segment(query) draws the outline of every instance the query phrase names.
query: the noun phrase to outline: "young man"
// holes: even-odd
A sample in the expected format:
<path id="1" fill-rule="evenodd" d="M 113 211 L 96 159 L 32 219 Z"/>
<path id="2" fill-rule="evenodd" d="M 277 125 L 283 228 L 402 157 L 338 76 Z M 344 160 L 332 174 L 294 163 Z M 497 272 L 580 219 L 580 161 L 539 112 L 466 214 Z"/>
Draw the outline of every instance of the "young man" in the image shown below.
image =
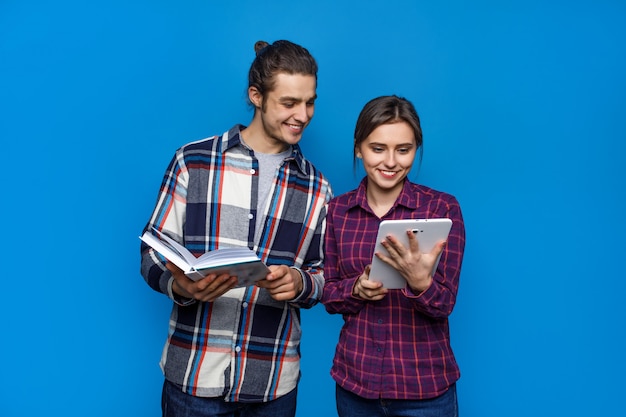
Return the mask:
<path id="1" fill-rule="evenodd" d="M 192 281 L 179 269 L 142 244 L 141 274 L 153 289 L 169 296 L 174 301 L 168 337 L 160 362 L 165 376 L 162 401 L 163 416 L 294 416 L 300 368 L 300 308 L 310 308 L 318 302 L 324 285 L 322 245 L 325 225 L 326 204 L 333 195 L 327 179 L 302 155 L 298 144 L 313 115 L 316 97 L 317 63 L 305 48 L 287 41 L 277 41 L 270 45 L 259 41 L 255 46 L 257 55 L 249 71 L 248 97 L 255 110 L 250 126 L 236 125 L 222 135 L 187 144 L 177 151 L 165 173 L 155 209 L 145 229 L 154 227 L 180 242 L 196 255 L 223 247 L 242 246 L 252 248 L 269 267 L 270 273 L 255 286 L 235 288 L 238 277 L 209 275 L 198 281 Z"/>

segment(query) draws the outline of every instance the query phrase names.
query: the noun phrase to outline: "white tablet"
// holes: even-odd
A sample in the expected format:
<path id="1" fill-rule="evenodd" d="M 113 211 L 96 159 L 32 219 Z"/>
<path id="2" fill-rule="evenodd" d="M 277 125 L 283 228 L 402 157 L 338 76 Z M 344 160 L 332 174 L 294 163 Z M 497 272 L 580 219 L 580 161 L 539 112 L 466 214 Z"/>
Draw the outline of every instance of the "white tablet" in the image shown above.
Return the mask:
<path id="1" fill-rule="evenodd" d="M 436 219 L 417 219 L 395 220 L 385 220 L 380 223 L 376 242 L 375 251 L 387 254 L 386 249 L 382 246 L 382 242 L 387 235 L 393 235 L 404 245 L 408 247 L 409 241 L 406 233 L 408 229 L 414 233 L 418 240 L 420 251 L 424 253 L 430 252 L 437 242 L 443 240 L 447 240 L 452 224 L 451 219 L 445 218 L 438 218 Z M 382 282 L 385 288 L 392 289 L 400 289 L 406 287 L 406 281 L 396 269 L 381 260 L 374 253 L 369 278 L 372 280 Z M 439 260 L 438 258 L 433 270 L 434 276 Z"/>

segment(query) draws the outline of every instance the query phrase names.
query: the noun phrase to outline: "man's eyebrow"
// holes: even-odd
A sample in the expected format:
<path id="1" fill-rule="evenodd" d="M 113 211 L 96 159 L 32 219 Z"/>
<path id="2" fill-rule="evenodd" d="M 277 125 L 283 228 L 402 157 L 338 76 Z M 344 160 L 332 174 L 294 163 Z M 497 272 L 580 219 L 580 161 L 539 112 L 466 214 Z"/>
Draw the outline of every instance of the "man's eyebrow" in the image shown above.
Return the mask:
<path id="1" fill-rule="evenodd" d="M 284 96 L 280 97 L 279 100 L 281 102 L 285 102 L 292 101 L 290 102 L 314 101 L 318 98 L 317 94 L 312 97 L 306 100 L 303 99 L 298 97 Z"/>

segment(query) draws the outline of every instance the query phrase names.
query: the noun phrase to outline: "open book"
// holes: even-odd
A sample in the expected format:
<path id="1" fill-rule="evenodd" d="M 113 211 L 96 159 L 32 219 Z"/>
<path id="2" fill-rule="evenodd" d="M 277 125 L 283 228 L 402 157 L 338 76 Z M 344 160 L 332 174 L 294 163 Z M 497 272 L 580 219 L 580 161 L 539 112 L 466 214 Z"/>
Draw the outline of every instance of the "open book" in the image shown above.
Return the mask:
<path id="1" fill-rule="evenodd" d="M 198 280 L 212 273 L 219 275 L 226 273 L 232 276 L 238 276 L 238 282 L 236 287 L 243 287 L 253 285 L 257 281 L 263 279 L 270 272 L 268 268 L 258 257 L 255 252 L 245 247 L 229 247 L 207 252 L 197 258 L 183 246 L 177 242 L 156 229 L 152 227 L 152 231 L 147 231 L 139 238 L 144 242 L 185 272 L 188 277 L 193 280 Z"/>

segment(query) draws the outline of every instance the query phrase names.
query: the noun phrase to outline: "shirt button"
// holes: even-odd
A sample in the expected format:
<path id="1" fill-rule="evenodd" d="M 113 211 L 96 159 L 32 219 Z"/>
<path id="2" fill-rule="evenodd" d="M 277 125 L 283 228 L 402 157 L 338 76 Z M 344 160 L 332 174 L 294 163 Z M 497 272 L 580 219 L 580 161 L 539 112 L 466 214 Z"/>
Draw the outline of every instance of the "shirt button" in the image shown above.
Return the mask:
<path id="1" fill-rule="evenodd" d="M 378 324 L 382 324 L 383 322 L 383 320 L 382 319 L 378 319 Z"/>
<path id="2" fill-rule="evenodd" d="M 235 350 L 238 354 L 241 350 L 241 347 L 240 346 L 236 346 L 235 349 Z"/>
<path id="3" fill-rule="evenodd" d="M 249 213 L 248 216 L 249 219 L 253 219 L 254 215 L 251 213 Z"/>
<path id="4" fill-rule="evenodd" d="M 251 169 L 250 172 L 253 176 L 254 175 L 256 171 L 254 170 L 256 169 Z"/>
<path id="5" fill-rule="evenodd" d="M 242 305 L 244 309 L 248 307 L 248 303 L 246 302 L 245 301 Z"/>

